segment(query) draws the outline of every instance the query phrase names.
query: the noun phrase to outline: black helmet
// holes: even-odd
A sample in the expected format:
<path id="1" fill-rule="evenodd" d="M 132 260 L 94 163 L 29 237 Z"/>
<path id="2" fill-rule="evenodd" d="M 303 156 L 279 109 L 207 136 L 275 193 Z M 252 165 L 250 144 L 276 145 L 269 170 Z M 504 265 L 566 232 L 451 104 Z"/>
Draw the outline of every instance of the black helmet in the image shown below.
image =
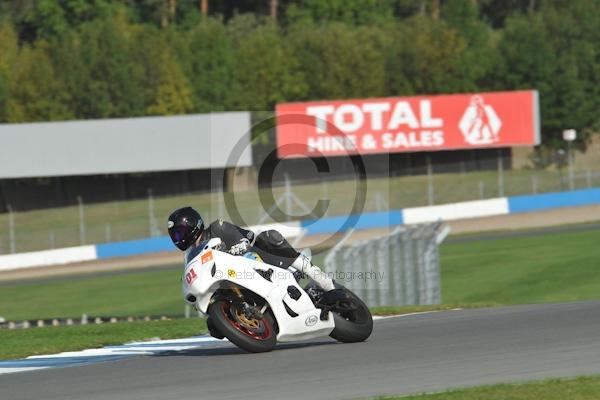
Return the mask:
<path id="1" fill-rule="evenodd" d="M 175 210 L 169 217 L 168 222 L 168 231 L 172 241 L 179 249 L 184 251 L 190 247 L 200 236 L 204 230 L 204 223 L 202 218 L 198 212 L 191 207 L 186 207 Z"/>

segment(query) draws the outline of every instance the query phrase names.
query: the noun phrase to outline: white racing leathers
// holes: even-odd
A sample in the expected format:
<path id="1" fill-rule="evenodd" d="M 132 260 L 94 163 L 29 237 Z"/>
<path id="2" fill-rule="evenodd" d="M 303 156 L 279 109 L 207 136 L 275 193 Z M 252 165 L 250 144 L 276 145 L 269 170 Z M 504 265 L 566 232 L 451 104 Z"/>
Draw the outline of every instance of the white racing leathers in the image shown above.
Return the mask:
<path id="1" fill-rule="evenodd" d="M 304 255 L 300 254 L 298 258 L 293 262 L 291 266 L 305 274 L 310 278 L 314 280 L 324 291 L 329 291 L 334 289 L 334 285 L 333 280 L 326 275 L 320 268 L 312 264 L 310 260 Z"/>

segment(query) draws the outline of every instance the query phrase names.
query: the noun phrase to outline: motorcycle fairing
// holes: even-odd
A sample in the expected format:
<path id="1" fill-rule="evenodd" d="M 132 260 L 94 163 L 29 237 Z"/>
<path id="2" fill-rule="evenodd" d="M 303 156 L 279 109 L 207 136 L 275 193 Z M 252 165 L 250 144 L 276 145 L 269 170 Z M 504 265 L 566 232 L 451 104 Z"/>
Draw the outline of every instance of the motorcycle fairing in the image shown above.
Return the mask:
<path id="1" fill-rule="evenodd" d="M 324 322 L 320 317 L 321 310 L 315 307 L 308 295 L 298 284 L 292 273 L 284 269 L 275 267 L 253 259 L 231 255 L 227 253 L 215 250 L 206 250 L 195 256 L 186 266 L 184 273 L 184 277 L 193 269 L 198 278 L 189 284 L 185 278 L 182 281 L 184 299 L 198 310 L 206 314 L 212 297 L 216 290 L 226 286 L 230 282 L 250 290 L 265 299 L 273 312 L 279 328 L 277 339 L 282 342 L 308 339 L 329 335 L 335 326 L 333 316 L 330 311 L 329 316 Z M 287 291 L 290 286 L 296 288 L 302 295 L 294 300 Z M 194 302 L 189 301 L 190 295 L 196 298 Z M 211 251 L 211 257 L 202 257 Z M 271 274 L 264 274 L 269 270 L 273 270 Z M 293 312 L 286 311 L 286 306 Z M 256 272 L 262 270 L 263 274 Z"/>

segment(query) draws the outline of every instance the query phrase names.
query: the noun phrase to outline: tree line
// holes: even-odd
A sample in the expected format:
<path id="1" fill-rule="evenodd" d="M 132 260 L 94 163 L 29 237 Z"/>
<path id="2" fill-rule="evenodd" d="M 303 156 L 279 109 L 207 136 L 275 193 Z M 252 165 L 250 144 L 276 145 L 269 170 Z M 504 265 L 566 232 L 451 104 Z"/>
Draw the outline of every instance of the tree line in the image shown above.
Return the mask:
<path id="1" fill-rule="evenodd" d="M 540 91 L 543 143 L 550 148 L 562 146 L 561 131 L 573 127 L 582 133 L 580 146 L 599 121 L 600 87 L 600 1 L 588 0 L 258 0 L 223 1 L 173 0 L 16 0 L 0 3 L 0 122 L 19 122 L 179 114 L 231 110 L 272 110 L 277 102 L 502 90 L 535 89 Z"/>

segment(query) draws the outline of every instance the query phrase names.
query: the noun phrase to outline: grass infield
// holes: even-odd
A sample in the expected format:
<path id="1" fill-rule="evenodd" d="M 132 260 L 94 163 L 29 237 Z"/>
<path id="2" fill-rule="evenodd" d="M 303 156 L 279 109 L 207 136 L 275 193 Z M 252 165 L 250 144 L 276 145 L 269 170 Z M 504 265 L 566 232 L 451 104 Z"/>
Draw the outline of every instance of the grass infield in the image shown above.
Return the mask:
<path id="1" fill-rule="evenodd" d="M 425 394 L 409 396 L 389 397 L 380 397 L 376 400 L 494 400 L 597 400 L 600 396 L 600 377 L 581 377 L 573 379 L 548 380 L 521 384 L 504 384 L 489 386 L 484 386 L 432 394 Z"/>
<path id="2" fill-rule="evenodd" d="M 533 303 L 599 300 L 600 284 L 597 261 L 600 257 L 600 230 L 594 231 L 555 233 L 536 236 L 444 244 L 441 249 L 442 295 L 443 304 L 438 306 L 400 307 L 383 307 L 373 309 L 374 314 L 381 315 L 461 308 Z M 0 314 L 8 320 L 66 317 L 78 317 L 85 313 L 92 316 L 109 316 L 183 314 L 183 309 L 180 288 L 180 267 L 166 270 L 129 272 L 116 275 L 93 277 L 80 276 L 38 283 L 23 283 L 0 286 Z M 92 347 L 154 337 L 168 338 L 187 336 L 203 332 L 204 326 L 197 318 L 187 320 L 177 320 L 162 322 L 147 322 L 75 327 L 40 328 L 10 331 L 0 329 L 0 358 L 7 358 Z"/>
<path id="3" fill-rule="evenodd" d="M 133 322 L 110 324 L 74 326 L 48 327 L 12 330 L 0 329 L 0 359 L 16 359 L 32 355 L 51 354 L 60 352 L 81 350 L 89 348 L 96 348 L 108 345 L 116 345 L 131 341 L 149 339 L 158 337 L 164 339 L 187 337 L 202 334 L 206 332 L 205 320 L 197 318 L 172 320 Z"/>
<path id="4" fill-rule="evenodd" d="M 597 261 L 600 257 L 600 230 L 558 233 L 526 237 L 444 244 L 441 249 L 442 303 L 448 307 L 458 304 L 462 308 L 472 305 L 504 305 L 595 300 L 600 298 L 600 275 Z M 93 316 L 160 315 L 182 315 L 184 309 L 181 293 L 181 267 L 175 266 L 166 270 L 125 272 L 115 275 L 89 277 L 81 276 L 36 283 L 3 284 L 0 288 L 0 315 L 9 320 L 67 317 L 79 318 L 83 313 Z"/>
<path id="5" fill-rule="evenodd" d="M 65 351 L 73 351 L 110 345 L 116 345 L 135 340 L 145 340 L 158 337 L 162 339 L 168 339 L 186 337 L 207 333 L 205 318 L 190 318 L 159 321 L 124 322 L 113 324 L 50 327 L 10 330 L 4 329 L 0 331 L 0 359 L 13 359 L 42 354 L 52 354 Z M 451 309 L 447 306 L 430 306 L 420 307 L 389 307 L 372 309 L 375 315 L 384 315 L 403 314 L 421 311 L 444 310 Z"/>

